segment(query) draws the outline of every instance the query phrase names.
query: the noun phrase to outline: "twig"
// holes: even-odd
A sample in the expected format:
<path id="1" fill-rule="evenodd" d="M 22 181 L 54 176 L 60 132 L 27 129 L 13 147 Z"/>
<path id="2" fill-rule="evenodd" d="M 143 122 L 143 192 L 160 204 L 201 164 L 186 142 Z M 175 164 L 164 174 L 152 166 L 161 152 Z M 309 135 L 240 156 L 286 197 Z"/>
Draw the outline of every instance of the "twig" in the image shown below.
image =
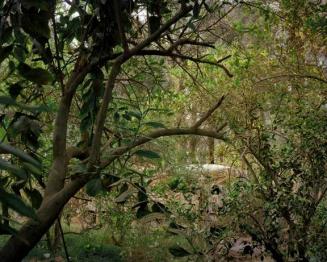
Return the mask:
<path id="1" fill-rule="evenodd" d="M 191 127 L 196 129 L 198 128 L 211 116 L 213 112 L 219 108 L 225 98 L 225 96 L 223 95 L 214 106 L 207 111 L 204 116 L 203 116 Z"/>
<path id="2" fill-rule="evenodd" d="M 59 227 L 60 232 L 63 244 L 66 258 L 67 262 L 70 262 L 70 259 L 66 243 L 64 236 L 64 235 L 60 219 L 59 218 L 58 216 L 57 220 Z"/>
<path id="3" fill-rule="evenodd" d="M 294 78 L 307 78 L 319 81 L 323 83 L 327 84 L 327 80 L 321 78 L 316 76 L 311 75 L 307 75 L 289 74 L 283 74 L 281 75 L 273 76 L 262 79 L 261 79 L 255 83 L 260 83 L 266 81 L 278 78 L 287 78 L 285 77 Z"/>
<path id="4" fill-rule="evenodd" d="M 165 56 L 173 58 L 178 58 L 184 60 L 188 60 L 197 63 L 207 64 L 217 66 L 223 69 L 224 71 L 230 78 L 233 77 L 233 74 L 229 72 L 229 71 L 224 65 L 220 64 L 223 61 L 229 58 L 230 56 L 231 55 L 225 56 L 227 57 L 222 58 L 215 62 L 213 61 L 205 60 L 198 58 L 197 58 L 190 56 L 174 53 L 168 50 L 139 50 L 135 55 L 143 56 L 146 55 Z"/>

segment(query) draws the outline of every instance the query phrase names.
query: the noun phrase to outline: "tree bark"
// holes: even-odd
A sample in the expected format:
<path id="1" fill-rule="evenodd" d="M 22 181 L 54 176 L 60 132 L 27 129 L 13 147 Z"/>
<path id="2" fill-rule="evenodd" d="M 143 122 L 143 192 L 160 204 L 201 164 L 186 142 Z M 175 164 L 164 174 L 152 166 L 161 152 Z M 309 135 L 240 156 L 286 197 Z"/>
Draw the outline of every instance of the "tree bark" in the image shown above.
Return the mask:
<path id="1" fill-rule="evenodd" d="M 73 181 L 68 184 L 59 192 L 54 195 L 47 201 L 43 203 L 37 213 L 39 220 L 40 221 L 36 221 L 31 219 L 22 227 L 18 233 L 10 238 L 7 242 L 5 246 L 1 249 L 0 254 L 1 262 L 18 262 L 22 260 L 36 245 L 40 241 L 42 237 L 49 229 L 53 223 L 54 223 L 61 211 L 64 206 L 72 196 L 73 196 L 86 184 L 87 180 L 85 179 L 79 179 Z"/>

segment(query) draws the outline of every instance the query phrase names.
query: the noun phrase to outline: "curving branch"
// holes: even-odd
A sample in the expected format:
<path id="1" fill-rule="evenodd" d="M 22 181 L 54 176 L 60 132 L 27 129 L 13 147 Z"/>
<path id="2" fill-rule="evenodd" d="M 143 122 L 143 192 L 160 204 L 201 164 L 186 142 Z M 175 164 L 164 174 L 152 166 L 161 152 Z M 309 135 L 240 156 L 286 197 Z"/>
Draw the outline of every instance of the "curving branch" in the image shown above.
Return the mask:
<path id="1" fill-rule="evenodd" d="M 100 166 L 102 169 L 110 165 L 113 161 L 134 148 L 161 137 L 172 136 L 189 135 L 193 135 L 209 137 L 221 140 L 224 140 L 224 132 L 220 132 L 228 125 L 224 123 L 215 130 L 202 129 L 192 128 L 194 127 L 188 128 L 181 128 L 159 129 L 148 134 L 149 135 L 142 136 L 134 140 L 131 144 L 113 149 L 109 153 L 109 159 L 103 160 Z"/>
<path id="2" fill-rule="evenodd" d="M 66 152 L 67 133 L 69 114 L 73 97 L 78 86 L 83 80 L 89 71 L 91 66 L 76 64 L 73 72 L 69 79 L 65 85 L 65 91 L 61 99 L 57 113 L 54 126 L 53 139 L 53 162 L 49 172 L 48 180 L 44 195 L 44 199 L 45 199 L 56 193 L 61 190 L 64 184 L 67 168 L 66 162 L 66 158 L 67 150 Z"/>

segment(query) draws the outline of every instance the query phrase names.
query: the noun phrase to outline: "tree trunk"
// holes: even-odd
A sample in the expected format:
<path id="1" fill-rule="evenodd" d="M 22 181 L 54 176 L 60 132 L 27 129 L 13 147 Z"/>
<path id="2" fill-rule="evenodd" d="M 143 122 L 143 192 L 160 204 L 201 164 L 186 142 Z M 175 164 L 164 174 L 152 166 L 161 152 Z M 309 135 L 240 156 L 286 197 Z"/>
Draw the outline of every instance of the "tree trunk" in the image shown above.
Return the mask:
<path id="1" fill-rule="evenodd" d="M 18 262 L 22 260 L 36 245 L 40 241 L 42 237 L 49 229 L 55 221 L 59 215 L 62 209 L 69 199 L 77 193 L 79 189 L 83 187 L 87 181 L 86 179 L 76 179 L 68 184 L 59 192 L 52 197 L 47 201 L 45 201 L 37 212 L 38 217 L 40 221 L 30 220 L 24 224 L 17 234 L 11 237 L 7 242 L 5 246 L 1 249 L 0 254 L 1 262 Z"/>

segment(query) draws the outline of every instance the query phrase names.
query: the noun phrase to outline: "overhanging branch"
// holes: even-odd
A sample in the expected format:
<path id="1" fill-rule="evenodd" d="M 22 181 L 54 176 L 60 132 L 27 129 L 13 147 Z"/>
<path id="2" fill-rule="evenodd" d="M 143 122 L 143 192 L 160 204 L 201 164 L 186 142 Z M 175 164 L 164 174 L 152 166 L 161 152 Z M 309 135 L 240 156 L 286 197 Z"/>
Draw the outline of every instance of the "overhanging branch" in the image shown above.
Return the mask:
<path id="1" fill-rule="evenodd" d="M 158 138 L 163 137 L 169 136 L 192 135 L 210 137 L 221 140 L 224 140 L 224 133 L 220 132 L 228 125 L 224 123 L 215 130 L 199 129 L 191 127 L 192 128 L 180 128 L 162 129 L 158 129 L 148 134 L 148 135 L 137 138 L 136 140 L 129 145 L 116 148 L 110 151 L 109 154 L 110 155 L 108 159 L 103 161 L 99 167 L 104 168 L 110 164 L 115 160 L 132 149 L 136 147 L 144 144 Z"/>

